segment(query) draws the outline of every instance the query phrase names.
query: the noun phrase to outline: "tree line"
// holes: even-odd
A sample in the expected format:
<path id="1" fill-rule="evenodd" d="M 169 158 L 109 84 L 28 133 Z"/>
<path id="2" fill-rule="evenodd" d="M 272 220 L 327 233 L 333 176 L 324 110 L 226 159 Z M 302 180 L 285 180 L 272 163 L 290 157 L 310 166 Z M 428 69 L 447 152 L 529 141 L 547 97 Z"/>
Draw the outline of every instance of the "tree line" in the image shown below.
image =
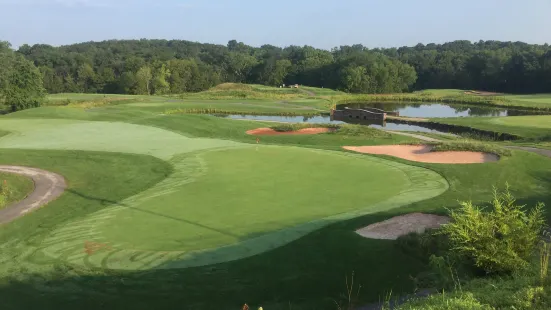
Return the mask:
<path id="1" fill-rule="evenodd" d="M 72 92 L 142 94 L 170 94 L 201 91 L 223 82 L 252 83 L 276 86 L 284 84 L 298 84 L 336 89 L 354 93 L 393 93 L 432 88 L 454 88 L 516 93 L 551 92 L 551 48 L 547 45 L 534 45 L 518 42 L 483 41 L 472 43 L 468 41 L 458 41 L 442 44 L 419 44 L 413 47 L 370 49 L 362 45 L 342 46 L 329 51 L 306 46 L 291 46 L 283 48 L 270 45 L 254 47 L 232 40 L 226 45 L 205 44 L 179 40 L 114 40 L 99 42 L 89 42 L 57 47 L 40 44 L 32 46 L 23 45 L 15 52 L 34 63 L 41 73 L 44 87 L 49 93 Z"/>

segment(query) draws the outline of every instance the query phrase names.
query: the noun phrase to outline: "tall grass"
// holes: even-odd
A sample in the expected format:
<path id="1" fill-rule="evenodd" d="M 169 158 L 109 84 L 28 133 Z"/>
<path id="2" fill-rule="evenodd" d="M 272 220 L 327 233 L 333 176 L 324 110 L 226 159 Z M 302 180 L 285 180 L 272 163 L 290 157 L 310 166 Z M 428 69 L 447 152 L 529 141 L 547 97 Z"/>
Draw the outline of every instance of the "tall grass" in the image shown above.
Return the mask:
<path id="1" fill-rule="evenodd" d="M 7 203 L 9 197 L 11 193 L 11 191 L 6 180 L 3 180 L 0 184 L 0 208 L 4 207 Z"/>
<path id="2" fill-rule="evenodd" d="M 512 152 L 508 149 L 503 148 L 494 144 L 476 142 L 468 141 L 454 141 L 452 142 L 447 142 L 435 144 L 431 151 L 436 152 L 457 151 L 461 151 L 480 152 L 494 154 L 500 156 L 511 156 Z"/>
<path id="3" fill-rule="evenodd" d="M 259 85 L 252 85 L 232 83 L 224 83 L 205 91 L 197 93 L 183 94 L 179 97 L 186 99 L 192 98 L 193 99 L 216 100 L 241 99 L 262 99 L 283 100 L 287 100 L 303 98 L 313 98 L 297 89 L 271 87 Z"/>
<path id="4" fill-rule="evenodd" d="M 163 113 L 167 115 L 176 114 L 210 114 L 217 115 L 215 114 L 224 115 L 244 115 L 267 116 L 317 116 L 322 115 L 325 113 L 317 112 L 310 112 L 306 111 L 296 112 L 289 112 L 285 111 L 271 112 L 249 111 L 247 112 L 239 111 L 225 110 L 213 108 L 190 108 L 188 109 L 175 109 L 167 110 Z"/>
<path id="5" fill-rule="evenodd" d="M 417 142 L 406 142 L 401 144 L 408 145 L 432 145 L 431 152 L 447 152 L 456 151 L 479 152 L 493 154 L 499 156 L 503 156 L 507 157 L 512 156 L 511 150 L 504 148 L 494 144 L 480 142 L 476 142 L 467 140 L 462 141 L 460 140 L 450 140 L 452 141 L 434 142 L 427 141 Z"/>

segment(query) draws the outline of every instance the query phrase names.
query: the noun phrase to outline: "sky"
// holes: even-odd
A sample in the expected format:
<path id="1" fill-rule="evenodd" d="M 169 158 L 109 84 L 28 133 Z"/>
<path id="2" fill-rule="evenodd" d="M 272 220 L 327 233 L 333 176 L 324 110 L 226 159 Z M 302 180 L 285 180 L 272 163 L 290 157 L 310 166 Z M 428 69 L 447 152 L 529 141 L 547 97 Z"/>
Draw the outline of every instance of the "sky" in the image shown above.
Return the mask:
<path id="1" fill-rule="evenodd" d="M 291 1 L 243 0 L 0 0 L 0 40 L 11 42 L 14 47 L 24 44 L 48 44 L 56 46 L 88 41 L 99 41 L 111 39 L 178 39 L 209 43 L 224 44 L 233 39 L 255 46 L 270 44 L 278 46 L 307 45 L 327 49 L 343 45 L 362 44 L 370 48 L 410 46 L 420 43 L 442 43 L 455 40 L 486 40 L 519 41 L 538 44 L 551 43 L 551 0 L 460 0 L 297 0 Z"/>

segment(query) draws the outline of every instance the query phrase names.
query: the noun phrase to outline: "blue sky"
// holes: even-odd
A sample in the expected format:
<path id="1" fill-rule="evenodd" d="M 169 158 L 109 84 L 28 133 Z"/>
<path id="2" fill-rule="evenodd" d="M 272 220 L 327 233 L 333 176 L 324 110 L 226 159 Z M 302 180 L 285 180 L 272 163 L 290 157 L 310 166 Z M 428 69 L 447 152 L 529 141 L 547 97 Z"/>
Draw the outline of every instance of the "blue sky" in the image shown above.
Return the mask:
<path id="1" fill-rule="evenodd" d="M 328 49 L 335 46 L 359 43 L 369 47 L 383 47 L 413 45 L 420 43 L 443 42 L 461 39 L 476 41 L 481 40 L 523 41 L 530 43 L 551 43 L 551 0 L 464 0 L 460 1 L 434 0 L 305 0 L 284 1 L 242 0 L 0 0 L 0 40 L 8 40 L 14 45 L 42 43 L 60 45 L 86 41 L 147 38 L 182 39 L 194 41 L 226 44 L 231 38 L 256 46 L 268 43 L 279 46 L 296 45 L 308 45 Z"/>

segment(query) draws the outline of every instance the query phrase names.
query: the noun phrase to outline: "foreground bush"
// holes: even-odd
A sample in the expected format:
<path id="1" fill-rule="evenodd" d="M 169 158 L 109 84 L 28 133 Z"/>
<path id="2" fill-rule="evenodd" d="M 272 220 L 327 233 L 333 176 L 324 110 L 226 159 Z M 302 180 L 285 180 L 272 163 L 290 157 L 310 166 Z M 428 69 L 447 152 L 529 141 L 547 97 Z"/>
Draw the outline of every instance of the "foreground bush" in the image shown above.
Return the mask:
<path id="1" fill-rule="evenodd" d="M 480 268 L 489 274 L 498 273 L 509 273 L 521 270 L 528 266 L 530 257 L 533 255 L 544 227 L 543 204 L 539 204 L 530 211 L 526 210 L 525 206 L 517 205 L 515 199 L 508 189 L 500 193 L 495 190 L 491 208 L 486 213 L 483 207 L 474 206 L 471 202 L 463 202 L 458 210 L 451 211 L 451 223 L 443 226 L 441 232 L 449 238 L 451 251 L 459 255 L 468 261 L 472 260 L 476 267 Z"/>
<path id="2" fill-rule="evenodd" d="M 429 297 L 428 298 L 408 303 L 398 308 L 398 310 L 490 310 L 495 309 L 490 306 L 482 304 L 477 300 L 475 299 L 473 295 L 466 293 L 468 294 L 453 295 L 449 296 L 443 295 L 437 295 Z"/>

